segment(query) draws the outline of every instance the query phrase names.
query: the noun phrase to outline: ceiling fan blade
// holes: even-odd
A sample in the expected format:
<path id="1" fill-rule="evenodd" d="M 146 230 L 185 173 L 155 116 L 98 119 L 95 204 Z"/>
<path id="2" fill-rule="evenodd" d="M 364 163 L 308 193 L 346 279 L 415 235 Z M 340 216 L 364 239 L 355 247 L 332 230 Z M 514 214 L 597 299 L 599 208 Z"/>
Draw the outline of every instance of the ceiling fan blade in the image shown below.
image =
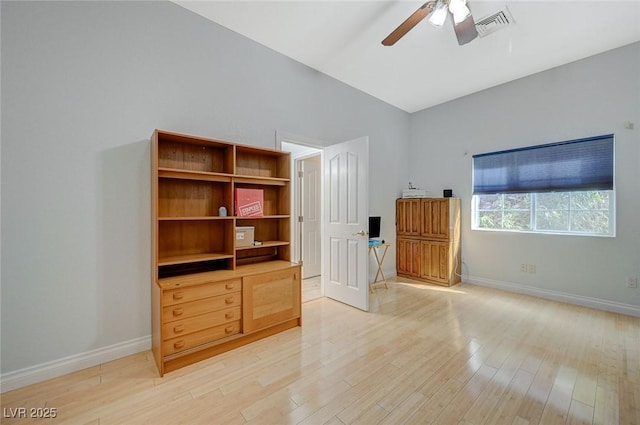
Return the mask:
<path id="1" fill-rule="evenodd" d="M 454 23 L 454 30 L 456 34 L 458 41 L 459 45 L 463 45 L 468 43 L 476 38 L 478 34 L 473 18 L 470 14 L 465 20 L 457 24 Z"/>
<path id="2" fill-rule="evenodd" d="M 422 20 L 431 13 L 435 2 L 431 1 L 424 4 L 410 16 L 391 33 L 382 41 L 382 44 L 386 46 L 390 46 L 394 44 Z"/>

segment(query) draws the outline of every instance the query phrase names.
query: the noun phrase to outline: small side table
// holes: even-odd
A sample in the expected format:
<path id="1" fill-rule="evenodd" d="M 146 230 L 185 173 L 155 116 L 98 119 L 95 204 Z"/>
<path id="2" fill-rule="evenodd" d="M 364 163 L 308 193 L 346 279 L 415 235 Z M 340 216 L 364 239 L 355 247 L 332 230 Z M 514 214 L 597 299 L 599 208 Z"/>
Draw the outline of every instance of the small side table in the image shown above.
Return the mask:
<path id="1" fill-rule="evenodd" d="M 377 271 L 374 280 L 371 282 L 369 282 L 370 291 L 373 292 L 374 286 L 378 283 L 384 283 L 386 289 L 388 288 L 387 281 L 384 275 L 382 266 L 386 255 L 387 251 L 391 244 L 389 243 L 384 243 L 370 242 L 369 247 L 369 254 L 373 253 L 377 266 Z"/>

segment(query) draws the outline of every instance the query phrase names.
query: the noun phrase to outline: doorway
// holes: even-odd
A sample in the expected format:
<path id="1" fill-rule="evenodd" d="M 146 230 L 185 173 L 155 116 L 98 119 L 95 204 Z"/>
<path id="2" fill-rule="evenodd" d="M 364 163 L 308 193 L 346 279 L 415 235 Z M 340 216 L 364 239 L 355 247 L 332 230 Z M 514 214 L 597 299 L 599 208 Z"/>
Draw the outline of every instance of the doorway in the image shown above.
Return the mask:
<path id="1" fill-rule="evenodd" d="M 292 174 L 292 229 L 292 260 L 302 263 L 302 296 L 303 302 L 314 300 L 323 296 L 321 282 L 322 248 L 321 250 L 322 232 L 322 152 L 321 145 L 299 136 L 283 135 L 279 132 L 277 136 L 278 149 L 291 152 Z"/>
<path id="2" fill-rule="evenodd" d="M 323 147 L 326 143 L 312 141 L 276 131 L 276 148 L 291 152 L 291 183 L 293 187 L 291 205 L 293 223 L 291 227 L 292 261 L 301 262 L 303 278 L 303 302 L 325 296 L 365 311 L 369 309 L 368 263 L 368 187 L 369 141 L 367 136 Z M 316 265 L 320 265 L 321 275 L 317 276 Z M 319 282 L 320 290 L 316 290 Z"/>

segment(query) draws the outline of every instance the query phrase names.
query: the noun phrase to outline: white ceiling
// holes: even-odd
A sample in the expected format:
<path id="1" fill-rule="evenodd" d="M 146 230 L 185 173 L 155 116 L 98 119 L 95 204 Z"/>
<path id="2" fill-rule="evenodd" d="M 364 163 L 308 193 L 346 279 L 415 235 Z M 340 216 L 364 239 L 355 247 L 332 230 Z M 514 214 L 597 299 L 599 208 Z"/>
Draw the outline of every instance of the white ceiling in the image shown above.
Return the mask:
<path id="1" fill-rule="evenodd" d="M 403 110 L 413 112 L 519 78 L 640 40 L 640 0 L 614 1 L 523 1 L 467 0 L 476 21 L 508 6 L 516 24 L 459 47 L 449 17 L 443 28 L 435 28 L 425 19 L 392 47 L 384 47 L 380 41 L 425 2 L 421 1 L 353 1 L 336 0 L 314 1 L 258 1 L 176 0 L 178 4 L 251 39 Z"/>

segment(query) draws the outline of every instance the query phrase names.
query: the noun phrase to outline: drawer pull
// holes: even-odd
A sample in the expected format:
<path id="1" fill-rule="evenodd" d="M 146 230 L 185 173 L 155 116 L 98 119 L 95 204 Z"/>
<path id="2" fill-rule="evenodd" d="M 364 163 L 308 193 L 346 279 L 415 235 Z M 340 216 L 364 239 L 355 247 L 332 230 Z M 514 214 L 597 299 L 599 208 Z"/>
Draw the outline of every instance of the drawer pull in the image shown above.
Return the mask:
<path id="1" fill-rule="evenodd" d="M 225 329 L 225 333 L 232 333 L 234 329 L 234 327 L 232 326 L 227 326 Z"/>
<path id="2" fill-rule="evenodd" d="M 226 312 L 225 317 L 226 319 L 230 319 L 234 317 L 234 312 Z"/>
<path id="3" fill-rule="evenodd" d="M 184 292 L 180 291 L 182 292 L 177 292 L 173 293 L 173 299 L 175 300 L 179 300 L 183 298 L 184 296 Z"/>
<path id="4" fill-rule="evenodd" d="M 227 283 L 225 286 L 225 288 L 229 290 L 234 288 L 234 283 Z"/>
<path id="5" fill-rule="evenodd" d="M 173 331 L 174 329 L 174 333 L 180 333 L 184 331 L 184 325 L 180 324 L 181 325 L 174 326 Z"/>
<path id="6" fill-rule="evenodd" d="M 178 341 L 174 343 L 174 348 L 177 349 L 183 348 L 185 344 L 184 341 Z"/>
<path id="7" fill-rule="evenodd" d="M 180 316 L 182 315 L 184 311 L 183 312 L 183 308 L 178 308 L 173 310 L 173 315 L 176 316 Z"/>
<path id="8" fill-rule="evenodd" d="M 234 298 L 232 297 L 228 297 L 225 299 L 225 303 L 228 305 L 233 304 L 234 300 Z"/>

